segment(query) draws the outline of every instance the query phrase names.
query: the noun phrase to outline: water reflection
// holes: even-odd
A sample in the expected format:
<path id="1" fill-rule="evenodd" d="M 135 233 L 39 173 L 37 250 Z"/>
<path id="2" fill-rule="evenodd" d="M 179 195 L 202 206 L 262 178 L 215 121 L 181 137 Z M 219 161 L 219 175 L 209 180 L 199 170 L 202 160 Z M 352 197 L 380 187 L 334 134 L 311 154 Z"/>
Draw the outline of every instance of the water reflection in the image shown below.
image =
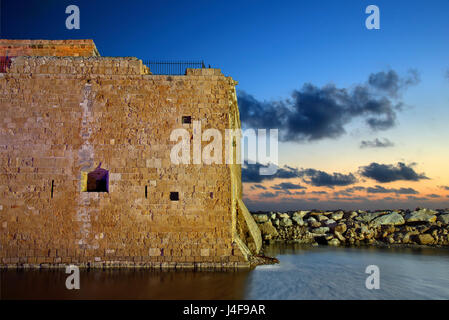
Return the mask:
<path id="1" fill-rule="evenodd" d="M 249 279 L 245 297 L 249 299 L 419 299 L 449 299 L 449 250 L 441 248 L 381 248 L 367 247 L 351 248 L 322 246 L 314 247 L 305 247 L 299 244 L 277 244 L 267 248 L 267 254 L 277 256 L 281 262 L 279 266 L 261 266 L 249 275 Z M 365 286 L 366 279 L 369 275 L 365 273 L 366 267 L 370 265 L 377 265 L 380 269 L 380 290 L 368 290 Z"/>
<path id="2" fill-rule="evenodd" d="M 63 269 L 53 270 L 2 270 L 0 276 L 1 299 L 449 299 L 449 251 L 445 249 L 363 248 L 313 247 L 296 244 L 273 244 L 266 249 L 267 255 L 276 256 L 281 262 L 277 265 L 260 266 L 255 269 L 228 272 L 162 271 L 138 269 L 81 270 L 81 290 L 66 290 L 65 283 L 67 276 Z M 381 290 L 368 290 L 365 286 L 365 267 L 371 264 L 379 265 L 381 273 Z"/>
<path id="3" fill-rule="evenodd" d="M 80 275 L 80 290 L 67 290 L 65 286 L 67 275 L 64 270 L 23 270 L 19 271 L 13 270 L 3 271 L 1 275 L 1 287 L 2 299 L 244 299 L 243 293 L 249 271 L 223 272 L 166 271 L 157 271 L 138 269 L 81 270 Z"/>

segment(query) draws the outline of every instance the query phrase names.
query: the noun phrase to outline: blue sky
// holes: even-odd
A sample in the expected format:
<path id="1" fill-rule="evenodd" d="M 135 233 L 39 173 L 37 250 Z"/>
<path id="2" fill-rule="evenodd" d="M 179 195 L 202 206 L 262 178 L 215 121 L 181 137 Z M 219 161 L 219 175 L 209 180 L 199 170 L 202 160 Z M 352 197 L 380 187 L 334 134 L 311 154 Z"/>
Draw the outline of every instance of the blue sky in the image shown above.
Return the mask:
<path id="1" fill-rule="evenodd" d="M 333 82 L 343 86 L 364 80 L 371 71 L 388 67 L 401 70 L 412 67 L 426 69 L 435 74 L 448 57 L 449 2 L 444 0 L 420 1 L 374 1 L 381 11 L 381 30 L 369 31 L 364 26 L 366 15 L 364 10 L 372 1 L 349 0 L 339 1 L 285 1 L 279 2 L 259 0 L 237 1 L 124 1 L 2 0 L 2 38 L 93 38 L 103 56 L 136 56 L 140 58 L 165 58 L 169 59 L 200 58 L 238 80 L 241 88 L 260 98 L 270 99 L 284 96 L 305 82 L 312 82 L 318 85 Z M 70 4 L 78 4 L 81 12 L 81 30 L 67 30 L 65 26 L 65 7 Z"/>
<path id="2" fill-rule="evenodd" d="M 92 38 L 103 56 L 135 56 L 142 59 L 201 59 L 239 82 L 238 89 L 247 93 L 259 102 L 284 101 L 291 96 L 292 90 L 300 90 L 306 82 L 320 88 L 330 83 L 349 91 L 356 85 L 366 85 L 369 76 L 378 72 L 393 70 L 402 79 L 410 69 L 416 70 L 420 79 L 418 83 L 403 90 L 400 96 L 390 100 L 405 104 L 401 111 L 395 111 L 396 123 L 384 130 L 373 130 L 365 125 L 363 119 L 355 118 L 344 126 L 345 134 L 311 141 L 289 141 L 280 143 L 280 164 L 298 168 L 312 168 L 328 173 L 356 174 L 360 166 L 367 166 L 373 162 L 397 168 L 400 161 L 409 164 L 418 172 L 423 172 L 430 178 L 423 181 L 398 180 L 381 185 L 394 190 L 404 187 L 411 187 L 417 190 L 420 200 L 430 194 L 439 194 L 440 198 L 431 197 L 424 201 L 400 197 L 389 200 L 354 193 L 354 199 L 366 197 L 354 206 L 416 206 L 422 201 L 433 207 L 449 206 L 443 186 L 449 186 L 449 173 L 444 160 L 449 154 L 447 143 L 449 137 L 448 120 L 449 82 L 446 73 L 449 69 L 449 0 L 418 1 L 392 0 L 387 1 L 335 0 L 268 1 L 260 0 L 220 1 L 128 1 L 2 0 L 1 5 L 1 38 L 81 39 Z M 65 7 L 71 4 L 79 5 L 81 13 L 81 30 L 67 30 L 65 26 Z M 380 8 L 380 30 L 366 30 L 365 25 L 365 8 L 372 3 Z M 277 198 L 271 196 L 263 206 L 289 203 L 292 207 L 309 205 L 303 198 L 279 193 Z M 377 138 L 391 140 L 394 146 L 386 148 L 359 148 L 361 141 L 373 141 Z M 251 203 L 263 203 L 264 199 L 247 182 L 244 189 Z M 338 186 L 325 186 L 321 189 L 309 186 L 310 192 L 326 191 L 329 195 L 339 191 Z M 348 203 L 329 199 L 323 196 L 319 203 L 344 206 Z M 373 187 L 379 182 L 359 179 L 358 183 L 365 183 L 366 188 Z M 263 181 L 267 190 L 282 181 Z M 288 182 L 305 184 L 301 177 Z M 240 108 L 245 108 L 244 100 L 239 100 Z"/>

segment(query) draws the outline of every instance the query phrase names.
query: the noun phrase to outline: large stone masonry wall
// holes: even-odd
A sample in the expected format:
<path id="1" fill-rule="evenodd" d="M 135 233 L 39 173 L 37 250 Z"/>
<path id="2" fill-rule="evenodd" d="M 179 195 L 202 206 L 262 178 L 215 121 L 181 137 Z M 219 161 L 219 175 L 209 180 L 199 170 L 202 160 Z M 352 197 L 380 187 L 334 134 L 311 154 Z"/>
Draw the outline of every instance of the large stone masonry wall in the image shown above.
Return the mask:
<path id="1" fill-rule="evenodd" d="M 155 267 L 248 266 L 248 248 L 235 229 L 237 199 L 231 191 L 231 171 L 228 165 L 173 165 L 170 160 L 170 151 L 174 144 L 169 137 L 173 129 L 184 128 L 193 134 L 192 124 L 182 124 L 182 116 L 191 116 L 192 121 L 201 121 L 202 129 L 217 128 L 223 133 L 235 116 L 235 82 L 217 69 L 188 70 L 185 76 L 151 76 L 140 60 L 125 58 L 81 58 L 15 57 L 8 72 L 0 75 L 0 260 L 2 266 L 43 266 L 69 264 L 100 266 L 126 265 Z M 109 172 L 109 192 L 83 192 L 86 174 L 100 165 Z M 252 247 L 253 253 L 260 248 L 260 232 Z M 170 201 L 170 192 L 179 192 L 179 201 Z M 234 185 L 240 185 L 240 177 L 234 179 Z"/>
<path id="2" fill-rule="evenodd" d="M 92 39 L 72 40 L 27 40 L 5 39 L 0 39 L 0 56 L 7 56 L 11 57 L 18 56 L 81 56 L 85 57 L 92 56 L 100 56 L 100 55 Z"/>

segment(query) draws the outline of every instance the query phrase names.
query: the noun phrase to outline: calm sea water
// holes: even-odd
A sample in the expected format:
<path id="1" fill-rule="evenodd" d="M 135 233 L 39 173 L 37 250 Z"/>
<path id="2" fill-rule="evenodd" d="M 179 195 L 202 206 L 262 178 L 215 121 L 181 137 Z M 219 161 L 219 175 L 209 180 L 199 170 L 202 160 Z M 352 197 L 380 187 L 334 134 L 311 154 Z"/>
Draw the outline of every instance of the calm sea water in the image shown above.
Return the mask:
<path id="1" fill-rule="evenodd" d="M 229 272 L 201 272 L 130 270 L 81 270 L 81 290 L 66 290 L 65 285 L 66 275 L 64 270 L 51 270 L 1 271 L 0 279 L 1 299 L 449 299 L 449 249 L 386 249 L 362 248 L 306 247 L 295 245 L 273 245 L 267 248 L 267 255 L 276 256 L 281 264 L 275 265 L 260 266 L 252 270 Z M 367 265 L 377 265 L 380 270 L 380 290 L 367 290 L 364 282 L 368 276 L 365 272 Z"/>

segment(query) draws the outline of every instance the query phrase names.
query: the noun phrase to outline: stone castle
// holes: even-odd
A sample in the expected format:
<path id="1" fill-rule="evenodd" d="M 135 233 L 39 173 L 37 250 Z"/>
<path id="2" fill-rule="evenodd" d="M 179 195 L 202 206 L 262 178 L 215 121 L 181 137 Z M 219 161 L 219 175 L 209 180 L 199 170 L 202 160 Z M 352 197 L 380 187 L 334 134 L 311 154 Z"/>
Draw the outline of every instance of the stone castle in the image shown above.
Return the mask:
<path id="1" fill-rule="evenodd" d="M 193 134 L 193 121 L 200 121 L 202 129 L 215 128 L 220 130 L 241 128 L 235 89 L 236 81 L 223 75 L 218 68 L 187 69 L 184 76 L 155 75 L 137 58 L 101 57 L 92 40 L 0 40 L 0 54 L 4 62 L 0 82 L 0 267 L 50 267 L 71 264 L 96 267 L 119 266 L 135 266 L 163 268 L 247 267 L 261 248 L 261 238 L 259 229 L 242 201 L 241 165 L 213 164 L 209 165 L 187 164 L 174 165 L 170 160 L 170 151 L 175 143 L 170 141 L 170 133 L 177 128 L 184 128 Z"/>

